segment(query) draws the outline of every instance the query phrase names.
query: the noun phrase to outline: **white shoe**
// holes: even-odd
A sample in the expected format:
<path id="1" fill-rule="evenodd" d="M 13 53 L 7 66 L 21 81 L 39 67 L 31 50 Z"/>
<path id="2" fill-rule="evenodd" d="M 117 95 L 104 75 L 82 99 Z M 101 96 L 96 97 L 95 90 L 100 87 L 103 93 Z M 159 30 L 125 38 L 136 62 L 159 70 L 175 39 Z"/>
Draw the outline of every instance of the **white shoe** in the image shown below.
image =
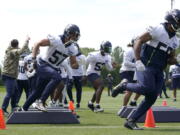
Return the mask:
<path id="1" fill-rule="evenodd" d="M 32 105 L 33 109 L 34 107 L 35 109 L 36 103 L 35 101 Z"/>
<path id="2" fill-rule="evenodd" d="M 53 101 L 49 101 L 49 107 L 56 107 L 56 103 Z"/>
<path id="3" fill-rule="evenodd" d="M 97 112 L 95 113 L 100 112 L 104 112 L 104 109 L 99 106 L 101 105 L 96 105 L 94 108 L 94 112 Z"/>
<path id="4" fill-rule="evenodd" d="M 43 101 L 38 101 L 40 102 L 36 103 L 35 108 L 41 111 L 46 112 L 47 112 L 47 108 L 45 107 L 44 106 L 42 102 Z"/>

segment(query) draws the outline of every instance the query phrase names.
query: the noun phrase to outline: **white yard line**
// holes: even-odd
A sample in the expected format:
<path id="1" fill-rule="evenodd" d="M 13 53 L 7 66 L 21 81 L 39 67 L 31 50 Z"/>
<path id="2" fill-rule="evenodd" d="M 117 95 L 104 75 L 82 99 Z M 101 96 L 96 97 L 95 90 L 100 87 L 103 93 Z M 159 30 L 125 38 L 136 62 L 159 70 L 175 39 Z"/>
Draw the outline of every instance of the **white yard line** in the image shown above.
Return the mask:
<path id="1" fill-rule="evenodd" d="M 55 128 L 70 129 L 74 128 L 77 129 L 97 129 L 112 128 L 120 128 L 121 129 L 125 127 L 121 126 L 63 126 L 57 125 L 59 126 L 54 126 L 48 125 L 50 126 L 46 125 L 48 126 L 32 126 L 26 127 L 22 126 L 21 128 L 21 126 L 13 127 L 15 126 L 11 127 L 7 127 L 12 129 L 14 129 L 12 128 L 19 129 L 24 128 L 33 130 L 31 129 L 38 129 L 47 128 L 45 129 Z M 159 129 L 160 128 L 180 128 L 180 124 L 179 126 L 159 126 L 155 127 Z"/>

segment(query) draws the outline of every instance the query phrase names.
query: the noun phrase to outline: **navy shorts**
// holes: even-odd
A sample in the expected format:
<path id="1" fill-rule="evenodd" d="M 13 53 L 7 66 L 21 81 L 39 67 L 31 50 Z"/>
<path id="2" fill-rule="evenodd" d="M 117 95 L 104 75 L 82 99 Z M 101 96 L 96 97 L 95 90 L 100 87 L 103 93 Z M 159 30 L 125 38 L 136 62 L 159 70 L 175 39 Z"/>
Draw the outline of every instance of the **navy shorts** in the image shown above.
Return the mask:
<path id="1" fill-rule="evenodd" d="M 100 78 L 100 75 L 96 74 L 97 73 L 94 73 L 90 74 L 87 76 L 88 80 L 92 83 L 99 78 Z"/>
<path id="2" fill-rule="evenodd" d="M 180 88 L 180 78 L 172 78 L 172 89 L 175 89 Z"/>
<path id="3" fill-rule="evenodd" d="M 129 83 L 130 82 L 135 82 L 133 81 L 134 75 L 135 72 L 133 71 L 125 71 L 120 73 L 120 78 L 123 79 L 127 79 Z"/>

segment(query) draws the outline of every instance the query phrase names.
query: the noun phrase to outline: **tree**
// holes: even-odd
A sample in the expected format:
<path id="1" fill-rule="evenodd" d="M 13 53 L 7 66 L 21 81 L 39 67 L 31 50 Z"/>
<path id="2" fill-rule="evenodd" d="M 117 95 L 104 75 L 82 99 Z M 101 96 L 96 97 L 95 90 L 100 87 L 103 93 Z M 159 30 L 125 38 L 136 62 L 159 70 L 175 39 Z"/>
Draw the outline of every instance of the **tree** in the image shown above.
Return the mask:
<path id="1" fill-rule="evenodd" d="M 116 63 L 121 64 L 123 60 L 123 55 L 124 51 L 121 47 L 117 46 L 118 47 L 115 47 L 112 53 L 112 55 L 113 59 Z"/>
<path id="2" fill-rule="evenodd" d="M 86 48 L 80 48 L 82 52 L 86 57 L 90 51 L 91 52 L 95 51 L 95 49 L 94 48 L 90 48 L 84 47 Z"/>

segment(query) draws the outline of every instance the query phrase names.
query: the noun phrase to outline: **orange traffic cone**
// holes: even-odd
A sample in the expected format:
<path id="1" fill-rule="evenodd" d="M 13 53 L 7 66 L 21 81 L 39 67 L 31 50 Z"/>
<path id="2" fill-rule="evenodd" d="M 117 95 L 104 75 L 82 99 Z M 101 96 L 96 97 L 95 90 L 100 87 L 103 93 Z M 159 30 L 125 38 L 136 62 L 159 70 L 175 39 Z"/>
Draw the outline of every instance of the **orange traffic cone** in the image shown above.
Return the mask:
<path id="1" fill-rule="evenodd" d="M 74 106 L 74 105 L 72 101 L 69 101 L 69 111 L 70 109 L 73 113 L 75 109 Z"/>
<path id="2" fill-rule="evenodd" d="M 146 116 L 144 127 L 153 128 L 155 128 L 156 127 L 153 113 L 152 108 L 151 108 L 147 111 Z"/>
<path id="3" fill-rule="evenodd" d="M 167 102 L 168 101 L 164 100 L 163 99 L 162 106 L 167 106 Z"/>
<path id="4" fill-rule="evenodd" d="M 6 125 L 4 120 L 3 111 L 4 110 L 0 109 L 0 129 L 6 129 Z"/>

